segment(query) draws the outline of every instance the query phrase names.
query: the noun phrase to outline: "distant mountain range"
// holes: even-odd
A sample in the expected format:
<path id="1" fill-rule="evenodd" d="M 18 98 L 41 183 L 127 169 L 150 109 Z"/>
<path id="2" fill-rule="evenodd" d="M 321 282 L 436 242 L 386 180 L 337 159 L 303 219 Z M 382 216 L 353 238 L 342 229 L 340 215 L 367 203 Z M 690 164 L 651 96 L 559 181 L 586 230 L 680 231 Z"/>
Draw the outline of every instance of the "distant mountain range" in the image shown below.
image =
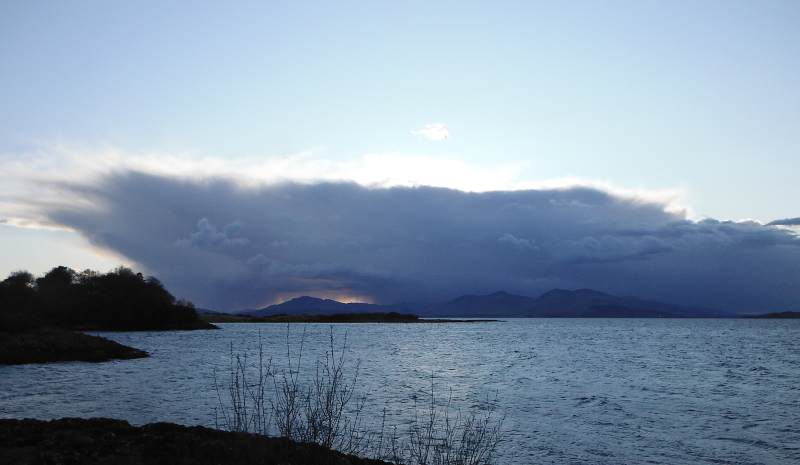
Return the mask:
<path id="1" fill-rule="evenodd" d="M 244 310 L 236 313 L 261 317 L 281 314 L 294 315 L 329 315 L 347 313 L 413 313 L 422 317 L 473 318 L 529 318 L 533 317 L 570 318 L 732 318 L 738 315 L 716 309 L 699 307 L 688 307 L 632 297 L 619 297 L 588 289 L 572 291 L 556 289 L 535 298 L 510 294 L 502 291 L 487 295 L 464 295 L 444 304 L 419 304 L 403 303 L 392 305 L 381 305 L 361 303 L 344 303 L 332 300 L 304 296 L 279 304 L 256 310 Z"/>
<path id="2" fill-rule="evenodd" d="M 344 303 L 329 299 L 323 299 L 306 296 L 302 296 L 283 303 L 269 306 L 261 309 L 243 310 L 235 313 L 250 315 L 258 317 L 270 316 L 282 314 L 291 315 L 329 315 L 349 313 L 387 313 L 391 312 L 404 313 L 409 313 L 409 309 L 400 304 L 396 305 L 382 305 L 362 303 Z"/>

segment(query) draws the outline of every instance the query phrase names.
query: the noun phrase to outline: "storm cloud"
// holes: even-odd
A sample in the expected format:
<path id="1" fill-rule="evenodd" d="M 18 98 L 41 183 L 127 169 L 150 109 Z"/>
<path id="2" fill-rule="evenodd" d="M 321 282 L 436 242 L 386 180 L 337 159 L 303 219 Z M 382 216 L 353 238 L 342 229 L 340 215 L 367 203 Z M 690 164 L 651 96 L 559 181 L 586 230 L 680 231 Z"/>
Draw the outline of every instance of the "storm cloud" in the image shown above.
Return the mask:
<path id="1" fill-rule="evenodd" d="M 768 223 L 768 225 L 772 225 L 795 226 L 800 226 L 800 217 L 796 217 L 798 218 L 790 218 L 772 221 L 773 222 Z"/>
<path id="2" fill-rule="evenodd" d="M 663 204 L 584 187 L 557 189 L 473 192 L 433 187 L 371 188 L 348 182 L 297 183 L 289 182 L 247 187 L 225 178 L 192 180 L 130 171 L 109 174 L 90 184 L 61 183 L 57 187 L 67 201 L 32 205 L 46 221 L 81 232 L 94 244 L 127 256 L 163 282 L 176 296 L 188 298 L 201 306 L 223 311 L 258 307 L 303 295 L 382 303 L 446 301 L 463 294 L 483 294 L 500 290 L 534 297 L 553 288 L 590 288 L 618 295 L 629 295 L 687 305 L 701 305 L 741 312 L 799 310 L 800 302 L 800 239 L 794 229 L 751 222 L 688 221 L 682 213 L 669 212 Z"/>

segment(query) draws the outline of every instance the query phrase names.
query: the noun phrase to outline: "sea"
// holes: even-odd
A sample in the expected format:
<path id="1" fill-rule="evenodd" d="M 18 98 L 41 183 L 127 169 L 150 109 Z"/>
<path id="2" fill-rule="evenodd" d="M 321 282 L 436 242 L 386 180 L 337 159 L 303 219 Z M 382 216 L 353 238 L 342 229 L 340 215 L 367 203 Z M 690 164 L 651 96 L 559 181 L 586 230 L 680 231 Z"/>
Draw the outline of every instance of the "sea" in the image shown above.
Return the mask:
<path id="1" fill-rule="evenodd" d="M 800 464 L 800 320 L 708 319 L 509 319 L 496 322 L 420 324 L 220 324 L 220 331 L 98 333 L 120 343 L 149 351 L 150 358 L 94 364 L 79 362 L 0 367 L 0 418 L 110 417 L 127 420 L 134 425 L 163 422 L 215 427 L 228 406 L 233 359 L 247 368 L 252 384 L 260 362 L 277 376 L 296 375 L 300 383 L 309 383 L 327 354 L 342 358 L 345 376 L 365 402 L 361 417 L 366 429 L 392 423 L 401 431 L 417 416 L 425 416 L 432 397 L 438 410 L 445 404 L 453 416 L 495 408 L 493 421 L 502 421 L 503 436 L 499 446 L 499 464 Z"/>

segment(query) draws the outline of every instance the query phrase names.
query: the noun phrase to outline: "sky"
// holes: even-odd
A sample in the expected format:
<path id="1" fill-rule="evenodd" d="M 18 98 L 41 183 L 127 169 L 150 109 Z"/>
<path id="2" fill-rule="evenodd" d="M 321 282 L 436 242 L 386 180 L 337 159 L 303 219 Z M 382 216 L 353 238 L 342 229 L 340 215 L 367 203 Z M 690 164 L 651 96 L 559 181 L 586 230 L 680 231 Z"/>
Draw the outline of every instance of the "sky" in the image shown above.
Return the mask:
<path id="1" fill-rule="evenodd" d="M 24 268 L 39 275 L 58 265 L 104 271 L 123 264 L 159 278 L 173 294 L 214 310 L 256 308 L 303 295 L 380 303 L 448 300 L 465 293 L 510 292 L 534 297 L 553 288 L 581 288 L 741 312 L 800 310 L 800 155 L 800 4 L 792 1 L 422 2 L 0 2 L 0 275 Z"/>

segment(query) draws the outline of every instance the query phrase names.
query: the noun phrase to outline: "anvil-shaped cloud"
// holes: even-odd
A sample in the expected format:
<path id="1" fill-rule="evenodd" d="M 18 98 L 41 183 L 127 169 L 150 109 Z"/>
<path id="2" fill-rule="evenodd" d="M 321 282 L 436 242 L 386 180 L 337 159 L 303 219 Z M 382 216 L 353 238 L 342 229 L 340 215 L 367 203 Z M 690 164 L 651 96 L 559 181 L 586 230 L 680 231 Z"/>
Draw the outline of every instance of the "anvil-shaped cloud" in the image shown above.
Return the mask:
<path id="1" fill-rule="evenodd" d="M 76 230 L 95 244 L 128 257 L 162 280 L 172 292 L 205 307 L 222 310 L 258 307 L 304 294 L 385 303 L 405 301 L 445 301 L 459 295 L 489 293 L 501 290 L 533 297 L 554 288 L 586 288 L 689 305 L 701 305 L 742 312 L 799 310 L 800 238 L 792 228 L 750 222 L 690 221 L 658 202 L 619 196 L 596 188 L 580 187 L 554 189 L 472 192 L 436 187 L 368 187 L 348 182 L 280 183 L 243 186 L 228 178 L 187 179 L 127 170 L 108 173 L 90 182 L 57 184 L 62 202 L 29 203 L 42 220 Z"/>

